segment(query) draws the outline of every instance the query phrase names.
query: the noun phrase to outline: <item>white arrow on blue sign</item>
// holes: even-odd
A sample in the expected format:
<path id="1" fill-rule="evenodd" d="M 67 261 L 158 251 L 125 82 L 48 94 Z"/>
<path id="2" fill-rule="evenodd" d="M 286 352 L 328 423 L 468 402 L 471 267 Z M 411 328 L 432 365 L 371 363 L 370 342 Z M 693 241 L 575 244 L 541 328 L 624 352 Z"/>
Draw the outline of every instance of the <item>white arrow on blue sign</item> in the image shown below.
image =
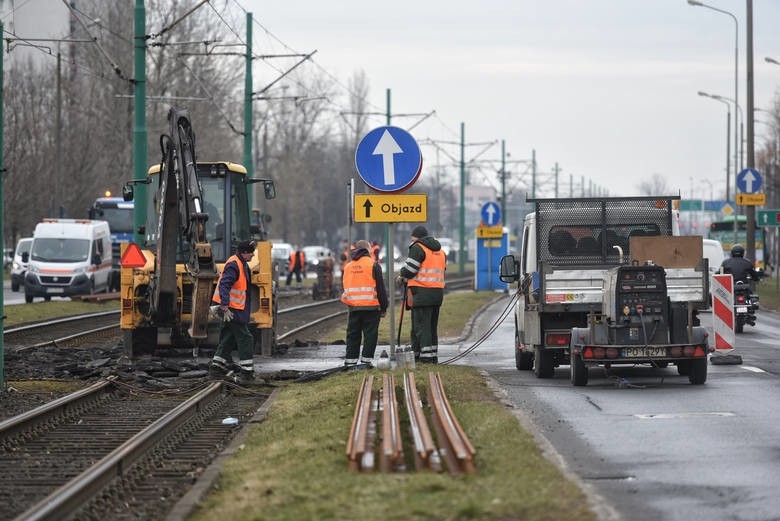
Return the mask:
<path id="1" fill-rule="evenodd" d="M 753 168 L 746 168 L 739 172 L 737 176 L 737 187 L 741 193 L 753 194 L 758 192 L 762 185 L 763 180 L 759 171 Z"/>
<path id="2" fill-rule="evenodd" d="M 482 221 L 485 225 L 490 226 L 494 226 L 501 222 L 501 211 L 499 206 L 494 202 L 488 202 L 483 205 L 481 211 L 481 215 Z"/>
<path id="3" fill-rule="evenodd" d="M 401 192 L 411 187 L 418 179 L 422 166 L 422 155 L 418 144 L 410 134 L 401 128 L 390 126 L 385 126 L 374 129 L 367 134 L 358 145 L 355 156 L 355 164 L 361 178 L 370 188 L 382 192 Z"/>

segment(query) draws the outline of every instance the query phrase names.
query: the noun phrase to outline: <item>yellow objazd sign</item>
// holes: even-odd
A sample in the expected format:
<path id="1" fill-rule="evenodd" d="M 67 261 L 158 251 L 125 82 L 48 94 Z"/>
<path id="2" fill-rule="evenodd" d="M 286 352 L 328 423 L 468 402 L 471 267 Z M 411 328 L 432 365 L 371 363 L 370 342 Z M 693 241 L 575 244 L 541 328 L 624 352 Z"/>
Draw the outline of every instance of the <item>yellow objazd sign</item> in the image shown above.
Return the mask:
<path id="1" fill-rule="evenodd" d="M 354 194 L 354 222 L 385 222 L 389 223 L 408 222 L 427 222 L 427 194 L 387 194 L 383 195 L 371 194 Z"/>
<path id="2" fill-rule="evenodd" d="M 485 239 L 502 238 L 503 234 L 503 230 L 502 226 L 481 226 L 477 228 L 476 236 L 480 239 Z"/>
<path id="3" fill-rule="evenodd" d="M 766 194 L 764 193 L 749 194 L 745 193 L 737 193 L 736 202 L 737 205 L 753 205 L 751 206 L 760 205 L 766 205 Z"/>

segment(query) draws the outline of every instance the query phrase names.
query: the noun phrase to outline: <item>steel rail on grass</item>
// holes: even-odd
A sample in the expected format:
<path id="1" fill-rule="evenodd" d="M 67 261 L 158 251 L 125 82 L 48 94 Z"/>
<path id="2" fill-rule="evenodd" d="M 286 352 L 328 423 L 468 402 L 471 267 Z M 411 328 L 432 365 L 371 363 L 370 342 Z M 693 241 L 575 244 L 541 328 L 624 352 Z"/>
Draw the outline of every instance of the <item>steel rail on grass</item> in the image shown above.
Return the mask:
<path id="1" fill-rule="evenodd" d="M 447 399 L 439 373 L 428 372 L 429 385 L 427 395 L 428 402 L 431 409 L 431 416 L 439 444 L 444 451 L 445 458 L 449 470 L 452 475 L 460 475 L 464 473 L 475 473 L 474 462 L 475 450 L 456 418 Z"/>
<path id="2" fill-rule="evenodd" d="M 441 464 L 423 409 L 417 388 L 414 373 L 405 373 L 403 377 L 404 393 L 404 399 L 410 423 L 410 433 L 414 450 L 414 459 L 416 471 L 426 468 L 436 471 L 441 471 Z"/>
<path id="3" fill-rule="evenodd" d="M 45 520 L 54 521 L 66 518 L 75 512 L 115 478 L 128 472 L 134 463 L 146 454 L 157 443 L 173 432 L 181 425 L 204 409 L 208 402 L 220 396 L 224 382 L 215 382 L 179 405 L 130 439 L 69 482 L 61 487 L 16 518 L 16 521 L 40 521 Z"/>
<path id="4" fill-rule="evenodd" d="M 371 439 L 369 426 L 373 426 L 372 416 L 373 412 L 371 407 L 372 403 L 373 376 L 365 375 L 361 383 L 354 416 L 347 444 L 346 454 L 349 460 L 349 469 L 356 471 L 360 470 L 369 471 L 374 468 L 373 451 L 373 444 Z"/>
<path id="5" fill-rule="evenodd" d="M 398 408 L 395 392 L 395 380 L 392 374 L 383 374 L 382 401 L 382 433 L 380 459 L 380 470 L 384 472 L 390 472 L 395 470 L 405 468 L 404 460 Z"/>

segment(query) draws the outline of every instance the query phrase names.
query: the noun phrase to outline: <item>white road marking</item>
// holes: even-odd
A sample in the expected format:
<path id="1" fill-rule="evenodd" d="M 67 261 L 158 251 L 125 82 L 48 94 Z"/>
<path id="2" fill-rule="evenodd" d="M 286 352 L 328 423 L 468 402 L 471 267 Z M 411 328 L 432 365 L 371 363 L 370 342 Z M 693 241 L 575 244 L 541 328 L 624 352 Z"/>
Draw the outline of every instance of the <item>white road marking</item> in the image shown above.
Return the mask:
<path id="1" fill-rule="evenodd" d="M 718 417 L 728 417 L 737 416 L 733 413 L 727 412 L 682 412 L 680 413 L 670 413 L 648 414 L 635 414 L 634 416 L 640 419 L 671 419 L 684 418 L 707 417 L 713 416 Z"/>
<path id="2" fill-rule="evenodd" d="M 757 367 L 751 366 L 742 365 L 741 367 L 746 370 L 758 373 L 764 373 L 767 372 Z"/>

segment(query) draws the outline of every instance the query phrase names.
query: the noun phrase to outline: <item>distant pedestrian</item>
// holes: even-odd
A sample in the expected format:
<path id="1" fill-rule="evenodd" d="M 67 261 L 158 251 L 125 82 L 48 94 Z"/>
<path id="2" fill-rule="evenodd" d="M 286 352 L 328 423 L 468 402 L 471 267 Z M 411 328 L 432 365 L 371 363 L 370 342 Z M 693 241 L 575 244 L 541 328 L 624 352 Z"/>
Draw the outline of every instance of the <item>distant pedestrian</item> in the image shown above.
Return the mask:
<path id="1" fill-rule="evenodd" d="M 218 305 L 223 317 L 220 329 L 220 340 L 209 369 L 210 376 L 218 378 L 224 377 L 229 371 L 232 364 L 232 350 L 237 349 L 239 357 L 239 384 L 246 385 L 254 382 L 254 369 L 253 352 L 254 338 L 248 327 L 251 305 L 251 272 L 248 265 L 255 253 L 256 243 L 252 241 L 243 241 L 237 246 L 236 253 L 227 260 L 220 275 L 212 300 Z"/>
<path id="2" fill-rule="evenodd" d="M 381 249 L 379 245 L 376 241 L 372 241 L 371 244 L 371 253 L 373 257 L 376 262 L 379 262 L 380 253 L 380 249 Z"/>
<path id="3" fill-rule="evenodd" d="M 412 320 L 411 337 L 413 349 L 420 362 L 438 363 L 438 320 L 440 308 L 443 301 L 444 278 L 446 267 L 446 257 L 439 242 L 434 238 L 429 236 L 426 228 L 421 225 L 414 228 L 408 256 L 400 271 L 399 282 L 407 286 L 405 305 L 411 310 Z"/>
<path id="4" fill-rule="evenodd" d="M 359 363 L 372 363 L 377 343 L 380 319 L 385 316 L 388 303 L 388 299 L 383 279 L 381 266 L 372 257 L 370 251 L 371 246 L 368 241 L 359 240 L 351 255 L 351 259 L 344 268 L 342 301 L 350 308 L 346 336 L 346 349 L 345 366 L 353 366 Z M 363 347 L 362 354 L 360 349 L 362 336 Z"/>
<path id="5" fill-rule="evenodd" d="M 288 272 L 286 282 L 286 286 L 290 286 L 292 279 L 294 273 L 295 275 L 298 288 L 300 288 L 302 284 L 302 275 L 305 276 L 305 255 L 297 245 L 295 251 L 291 253 L 289 260 Z"/>

